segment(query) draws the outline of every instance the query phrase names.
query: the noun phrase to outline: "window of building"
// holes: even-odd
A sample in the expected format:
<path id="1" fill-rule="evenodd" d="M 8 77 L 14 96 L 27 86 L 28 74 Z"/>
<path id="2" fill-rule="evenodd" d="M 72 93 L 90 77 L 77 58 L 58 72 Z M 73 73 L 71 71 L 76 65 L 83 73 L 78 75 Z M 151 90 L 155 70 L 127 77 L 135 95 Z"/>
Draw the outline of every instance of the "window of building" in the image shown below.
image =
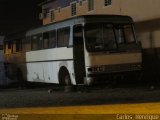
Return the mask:
<path id="1" fill-rule="evenodd" d="M 88 0 L 88 11 L 90 11 L 94 10 L 94 0 Z"/>
<path id="2" fill-rule="evenodd" d="M 50 8 L 47 8 L 43 9 L 43 18 L 48 18 L 50 13 Z"/>
<path id="3" fill-rule="evenodd" d="M 33 35 L 31 38 L 31 46 L 32 50 L 37 50 L 42 49 L 42 34 L 36 34 L 38 35 Z"/>
<path id="4" fill-rule="evenodd" d="M 58 11 L 60 14 L 61 10 L 61 7 L 58 7 Z"/>
<path id="5" fill-rule="evenodd" d="M 70 28 L 68 27 L 60 29 L 57 31 L 58 44 L 58 47 L 64 47 L 68 45 L 70 33 Z"/>
<path id="6" fill-rule="evenodd" d="M 104 0 L 104 6 L 107 6 L 112 4 L 112 1 L 110 0 Z"/>
<path id="7" fill-rule="evenodd" d="M 82 6 L 82 0 L 79 0 L 79 6 Z"/>
<path id="8" fill-rule="evenodd" d="M 50 12 L 50 16 L 51 22 L 54 21 L 55 17 L 54 10 L 51 10 Z"/>
<path id="9" fill-rule="evenodd" d="M 76 3 L 72 3 L 71 6 L 71 16 L 77 15 L 76 14 Z"/>

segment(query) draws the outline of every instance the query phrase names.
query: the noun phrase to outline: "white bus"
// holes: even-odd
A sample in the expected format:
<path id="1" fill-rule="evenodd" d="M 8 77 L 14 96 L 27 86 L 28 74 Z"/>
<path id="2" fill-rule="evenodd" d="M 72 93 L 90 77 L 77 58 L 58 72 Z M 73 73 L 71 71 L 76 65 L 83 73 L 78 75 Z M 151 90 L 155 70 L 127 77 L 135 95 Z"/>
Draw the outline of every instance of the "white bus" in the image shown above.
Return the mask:
<path id="1" fill-rule="evenodd" d="M 87 84 L 89 85 L 99 80 L 108 80 L 108 76 L 125 75 L 128 73 L 135 73 L 140 71 L 142 67 L 142 60 L 141 45 L 136 41 L 136 37 L 134 31 L 133 22 L 132 18 L 127 16 L 111 15 L 85 15 L 58 22 L 30 30 L 26 32 L 26 39 L 21 38 L 22 42 L 12 42 L 11 51 L 17 50 L 16 46 L 18 46 L 18 51 L 21 46 L 21 51 L 10 55 L 6 55 L 6 59 L 8 59 L 8 63 L 14 63 L 14 72 L 17 71 L 14 75 L 19 75 L 25 79 L 30 82 L 34 82 L 53 83 L 69 85 Z M 21 43 L 22 45 L 17 45 Z"/>

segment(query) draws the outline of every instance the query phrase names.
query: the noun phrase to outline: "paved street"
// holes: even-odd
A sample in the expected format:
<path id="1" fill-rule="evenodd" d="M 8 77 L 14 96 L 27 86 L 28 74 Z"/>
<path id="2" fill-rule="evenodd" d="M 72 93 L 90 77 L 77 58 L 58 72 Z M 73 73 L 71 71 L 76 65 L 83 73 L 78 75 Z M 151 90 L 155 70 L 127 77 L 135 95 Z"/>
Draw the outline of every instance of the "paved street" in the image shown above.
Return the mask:
<path id="1" fill-rule="evenodd" d="M 83 91 L 82 92 L 83 88 L 76 91 L 67 93 L 63 91 L 62 87 L 56 86 L 48 86 L 50 87 L 33 88 L 29 88 L 22 90 L 14 88 L 12 89 L 1 89 L 0 92 L 0 108 L 13 108 L 34 107 L 54 107 L 75 106 L 96 105 L 103 105 L 118 104 L 139 103 L 155 103 L 160 102 L 160 89 L 158 88 L 154 90 L 151 90 L 147 87 L 141 88 L 137 87 L 133 87 L 125 88 L 127 87 L 121 88 L 110 88 L 106 87 L 102 88 L 92 88 L 88 91 L 87 92 Z M 52 92 L 51 93 L 47 92 L 52 88 Z"/>
<path id="2" fill-rule="evenodd" d="M 80 115 L 89 114 L 87 115 L 94 114 L 99 114 L 97 115 L 106 114 L 159 114 L 160 108 L 160 89 L 151 90 L 146 87 L 138 87 L 110 88 L 106 87 L 102 88 L 90 88 L 90 90 L 86 92 L 79 89 L 76 91 L 67 93 L 63 91 L 62 87 L 55 86 L 53 87 L 49 86 L 44 88 L 29 88 L 21 90 L 16 88 L 8 89 L 0 89 L 0 114 L 5 114 L 3 113 L 26 115 L 26 119 L 33 114 L 53 115 L 64 114 L 73 114 L 77 115 L 82 114 Z M 63 118 L 60 119 L 65 119 L 67 116 L 57 116 Z M 52 92 L 47 91 L 52 88 Z M 69 118 L 74 116 L 69 116 Z M 116 117 L 114 116 L 113 120 Z M 31 116 L 34 117 L 36 116 Z M 103 117 L 105 116 L 100 116 Z M 47 118 L 49 117 L 44 117 Z"/>

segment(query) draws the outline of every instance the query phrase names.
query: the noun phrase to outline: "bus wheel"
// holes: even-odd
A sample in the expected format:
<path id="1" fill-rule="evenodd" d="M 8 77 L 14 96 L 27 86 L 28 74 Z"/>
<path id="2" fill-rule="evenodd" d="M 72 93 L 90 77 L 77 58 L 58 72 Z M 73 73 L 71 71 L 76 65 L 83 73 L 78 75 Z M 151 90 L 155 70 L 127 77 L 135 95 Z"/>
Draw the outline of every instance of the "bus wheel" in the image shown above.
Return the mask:
<path id="1" fill-rule="evenodd" d="M 73 92 L 74 91 L 74 87 L 72 86 L 70 76 L 68 70 L 65 68 L 64 68 L 60 70 L 59 77 L 59 83 L 66 86 L 64 86 L 64 91 L 67 92 Z"/>
<path id="2" fill-rule="evenodd" d="M 69 73 L 67 69 L 65 68 L 61 68 L 60 72 L 59 73 L 59 83 L 63 85 L 70 86 L 71 85 L 71 81 Z"/>
<path id="3" fill-rule="evenodd" d="M 22 71 L 19 69 L 17 69 L 17 78 L 19 85 L 20 88 L 24 88 L 25 85 Z"/>

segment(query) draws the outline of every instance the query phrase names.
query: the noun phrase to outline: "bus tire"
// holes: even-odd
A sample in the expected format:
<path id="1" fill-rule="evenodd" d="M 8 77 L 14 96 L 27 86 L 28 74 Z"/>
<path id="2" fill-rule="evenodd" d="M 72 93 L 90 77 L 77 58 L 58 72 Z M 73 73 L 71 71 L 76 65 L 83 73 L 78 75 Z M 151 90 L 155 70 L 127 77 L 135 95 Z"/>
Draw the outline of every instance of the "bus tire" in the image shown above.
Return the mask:
<path id="1" fill-rule="evenodd" d="M 71 81 L 70 76 L 68 70 L 64 67 L 62 67 L 59 72 L 59 84 L 69 86 L 71 85 Z"/>
<path id="2" fill-rule="evenodd" d="M 23 73 L 21 69 L 19 67 L 17 70 L 17 80 L 19 84 L 19 87 L 23 88 L 25 84 L 24 81 Z"/>

